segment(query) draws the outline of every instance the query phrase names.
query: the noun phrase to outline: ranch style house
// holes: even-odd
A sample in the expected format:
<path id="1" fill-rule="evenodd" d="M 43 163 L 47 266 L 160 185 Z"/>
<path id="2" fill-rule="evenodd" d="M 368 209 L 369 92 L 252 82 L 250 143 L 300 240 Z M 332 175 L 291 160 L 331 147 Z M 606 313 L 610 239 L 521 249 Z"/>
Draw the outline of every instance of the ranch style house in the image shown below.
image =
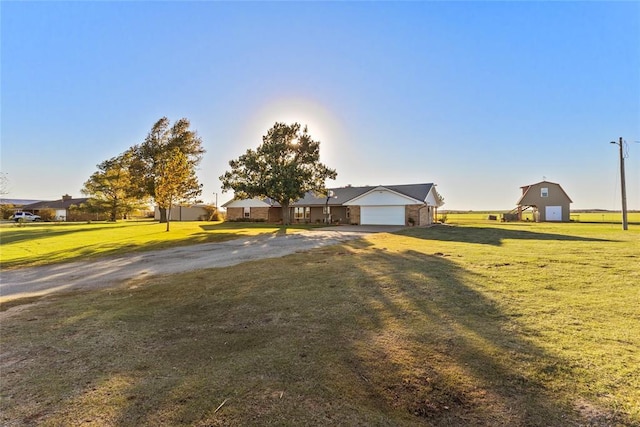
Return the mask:
<path id="1" fill-rule="evenodd" d="M 309 193 L 290 205 L 290 218 L 293 223 L 319 223 L 365 225 L 411 225 L 424 226 L 435 223 L 438 209 L 445 202 L 436 190 L 436 185 L 432 183 L 420 184 L 367 186 L 356 187 L 350 186 L 328 189 L 327 195 Z M 226 210 L 227 220 L 251 220 L 275 223 L 282 221 L 282 207 L 272 199 L 234 199 L 222 205 Z"/>

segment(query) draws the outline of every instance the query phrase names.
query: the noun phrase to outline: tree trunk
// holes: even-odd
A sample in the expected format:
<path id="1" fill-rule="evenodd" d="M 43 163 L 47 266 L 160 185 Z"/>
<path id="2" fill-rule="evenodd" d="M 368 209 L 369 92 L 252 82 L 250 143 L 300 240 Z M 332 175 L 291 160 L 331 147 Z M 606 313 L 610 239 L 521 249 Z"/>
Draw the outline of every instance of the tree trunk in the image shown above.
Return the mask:
<path id="1" fill-rule="evenodd" d="M 117 212 L 118 204 L 117 200 L 113 200 L 111 204 L 110 219 L 110 221 L 115 222 L 117 219 Z"/>
<path id="2" fill-rule="evenodd" d="M 168 220 L 167 209 L 165 208 L 159 207 L 160 219 L 160 223 L 164 223 L 169 221 Z"/>
<path id="3" fill-rule="evenodd" d="M 167 232 L 169 232 L 170 228 L 170 209 L 165 209 L 166 231 Z M 162 223 L 162 220 L 161 221 Z"/>
<path id="4" fill-rule="evenodd" d="M 291 221 L 290 220 L 290 212 L 289 203 L 287 202 L 281 202 L 282 209 L 282 213 L 283 225 L 290 225 Z"/>

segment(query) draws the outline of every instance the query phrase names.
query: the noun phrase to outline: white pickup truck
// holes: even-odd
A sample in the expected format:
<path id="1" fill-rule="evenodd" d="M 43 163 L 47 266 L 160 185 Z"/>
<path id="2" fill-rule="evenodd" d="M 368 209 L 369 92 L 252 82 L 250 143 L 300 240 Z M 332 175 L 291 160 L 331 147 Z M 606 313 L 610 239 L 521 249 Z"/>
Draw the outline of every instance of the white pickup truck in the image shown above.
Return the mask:
<path id="1" fill-rule="evenodd" d="M 40 221 L 41 219 L 40 215 L 35 215 L 29 212 L 16 212 L 9 218 L 14 221 L 18 222 L 21 220 L 25 222 L 30 221 Z"/>

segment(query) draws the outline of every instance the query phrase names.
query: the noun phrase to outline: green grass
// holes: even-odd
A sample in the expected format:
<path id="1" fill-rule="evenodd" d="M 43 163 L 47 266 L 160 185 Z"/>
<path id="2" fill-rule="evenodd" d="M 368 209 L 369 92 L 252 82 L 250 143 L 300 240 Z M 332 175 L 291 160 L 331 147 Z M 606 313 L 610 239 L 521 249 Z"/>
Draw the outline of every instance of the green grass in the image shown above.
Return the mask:
<path id="1" fill-rule="evenodd" d="M 598 211 L 594 212 L 571 212 L 570 217 L 572 222 L 599 223 L 604 223 L 617 224 L 621 226 L 622 220 L 622 216 L 620 212 L 604 211 Z M 472 211 L 463 213 L 457 212 L 445 212 L 438 215 L 439 220 L 446 214 L 446 222 L 463 223 L 476 223 L 480 221 L 488 221 L 489 214 L 495 216 L 499 222 L 504 211 L 496 211 L 476 212 Z M 628 213 L 628 224 L 640 225 L 640 212 L 634 211 Z M 533 221 L 533 213 L 529 210 L 523 211 L 523 221 Z"/>
<path id="2" fill-rule="evenodd" d="M 621 224 L 622 220 L 622 214 L 619 212 L 576 212 L 570 214 L 573 221 L 579 222 L 610 223 Z M 635 211 L 627 213 L 627 218 L 628 222 L 636 225 L 640 225 L 640 212 Z"/>
<path id="3" fill-rule="evenodd" d="M 263 223 L 234 223 L 212 222 L 171 222 L 170 231 L 166 232 L 166 224 L 161 224 L 156 221 L 146 220 L 140 221 L 77 223 L 34 223 L 19 227 L 14 224 L 7 224 L 0 228 L 0 263 L 3 268 L 9 268 L 39 265 L 134 252 L 168 248 L 174 246 L 221 241 L 253 235 L 278 232 L 282 226 Z M 287 226 L 288 231 L 299 229 L 308 229 L 310 226 Z"/>
<path id="4" fill-rule="evenodd" d="M 640 227 L 632 225 L 627 233 L 609 224 L 505 224 L 480 222 L 462 225 L 407 229 L 399 234 L 376 234 L 361 240 L 271 260 L 129 282 L 116 289 L 59 295 L 2 312 L 0 424 L 9 425 L 201 425 L 381 425 L 640 426 Z"/>

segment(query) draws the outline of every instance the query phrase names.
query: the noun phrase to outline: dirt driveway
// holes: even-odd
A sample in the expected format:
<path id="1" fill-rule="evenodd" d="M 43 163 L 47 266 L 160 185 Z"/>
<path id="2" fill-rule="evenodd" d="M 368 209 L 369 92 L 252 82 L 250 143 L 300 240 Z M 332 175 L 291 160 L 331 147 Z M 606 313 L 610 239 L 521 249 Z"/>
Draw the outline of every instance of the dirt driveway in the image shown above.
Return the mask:
<path id="1" fill-rule="evenodd" d="M 375 232 L 395 232 L 403 227 L 374 226 L 347 226 L 338 228 L 317 229 L 293 234 L 250 237 L 219 243 L 208 243 L 93 260 L 19 269 L 0 272 L 0 303 L 22 298 L 46 295 L 54 292 L 85 288 L 108 287 L 129 279 L 162 274 L 168 274 L 209 268 L 229 266 L 252 260 L 277 257 L 356 239 Z"/>

